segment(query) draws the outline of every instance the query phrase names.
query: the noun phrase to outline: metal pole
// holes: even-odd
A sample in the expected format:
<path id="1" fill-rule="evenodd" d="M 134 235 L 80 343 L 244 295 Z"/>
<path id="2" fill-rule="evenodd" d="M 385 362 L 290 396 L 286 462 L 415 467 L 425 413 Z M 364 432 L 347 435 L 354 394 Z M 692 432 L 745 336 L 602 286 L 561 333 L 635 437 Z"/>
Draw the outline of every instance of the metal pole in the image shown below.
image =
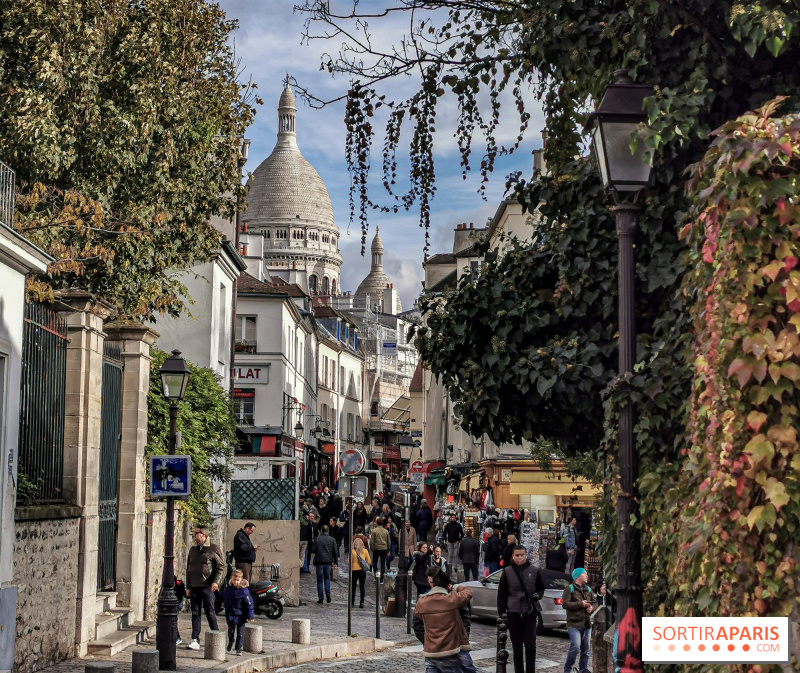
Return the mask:
<path id="1" fill-rule="evenodd" d="M 353 583 L 353 541 L 353 529 L 354 477 L 348 477 L 350 488 L 350 497 L 349 518 L 348 522 L 349 530 L 348 575 L 348 590 L 347 631 L 347 635 L 352 636 L 352 621 Z"/>
<path id="2" fill-rule="evenodd" d="M 638 523 L 630 523 L 639 520 L 638 492 L 636 486 L 638 475 L 638 457 L 633 436 L 633 407 L 629 397 L 620 409 L 619 432 L 619 449 L 620 491 L 617 503 L 617 569 L 618 637 L 616 660 L 620 673 L 639 673 L 643 671 L 641 646 L 642 604 L 641 569 L 641 541 Z M 635 256 L 634 245 L 637 228 L 638 206 L 626 203 L 615 207 L 617 232 L 619 243 L 619 373 L 621 377 L 632 374 L 636 351 L 635 303 Z"/>
<path id="3" fill-rule="evenodd" d="M 376 563 L 375 567 L 376 589 L 375 623 L 375 637 L 380 639 L 380 602 L 381 576 L 378 572 Z"/>
<path id="4" fill-rule="evenodd" d="M 174 498 L 170 497 L 167 501 L 165 536 L 164 566 L 162 577 L 162 584 L 157 601 L 156 646 L 159 652 L 159 670 L 176 671 L 176 650 L 178 607 L 178 601 L 175 593 L 174 556 Z M 176 401 L 170 403 L 169 412 L 170 423 L 169 430 L 169 455 L 174 455 L 177 432 L 177 421 L 178 407 Z"/>
<path id="5" fill-rule="evenodd" d="M 406 624 L 407 634 L 411 634 L 412 630 L 412 589 L 411 574 L 407 572 L 406 579 Z"/>
<path id="6" fill-rule="evenodd" d="M 406 583 L 407 573 L 405 547 L 406 547 L 406 528 L 405 523 L 408 517 L 408 509 L 406 504 L 410 495 L 403 493 L 404 500 L 403 515 L 401 525 L 399 544 L 399 553 L 398 572 L 395 583 L 395 616 L 401 618 L 405 616 L 406 610 Z"/>

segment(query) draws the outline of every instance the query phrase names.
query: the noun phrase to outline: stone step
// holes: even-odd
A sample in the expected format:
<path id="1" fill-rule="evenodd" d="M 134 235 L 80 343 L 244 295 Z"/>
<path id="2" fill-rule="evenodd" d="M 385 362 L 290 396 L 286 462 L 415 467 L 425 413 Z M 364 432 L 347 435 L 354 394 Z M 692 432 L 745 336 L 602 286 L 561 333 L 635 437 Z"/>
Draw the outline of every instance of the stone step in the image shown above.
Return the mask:
<path id="1" fill-rule="evenodd" d="M 107 656 L 112 656 L 129 647 L 141 643 L 150 638 L 155 636 L 155 622 L 134 622 L 133 624 L 111 634 L 88 643 L 88 653 Z"/>
<path id="2" fill-rule="evenodd" d="M 104 592 L 98 591 L 96 594 L 97 607 L 96 605 L 96 614 L 107 612 L 116 608 L 116 604 L 117 592 Z"/>
<path id="3" fill-rule="evenodd" d="M 128 626 L 130 618 L 131 611 L 126 609 L 112 609 L 112 610 L 96 615 L 95 620 L 96 627 L 95 634 L 95 639 L 100 639 Z"/>

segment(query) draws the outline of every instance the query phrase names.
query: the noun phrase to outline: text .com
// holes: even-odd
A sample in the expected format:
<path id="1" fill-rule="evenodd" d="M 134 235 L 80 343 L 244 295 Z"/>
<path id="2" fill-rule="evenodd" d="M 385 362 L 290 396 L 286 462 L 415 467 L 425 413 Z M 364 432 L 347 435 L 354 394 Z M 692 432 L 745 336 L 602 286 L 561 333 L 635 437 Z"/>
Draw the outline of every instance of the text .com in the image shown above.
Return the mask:
<path id="1" fill-rule="evenodd" d="M 695 618 L 673 617 L 644 617 L 643 622 L 643 662 L 648 663 L 783 663 L 789 662 L 789 618 L 767 617 Z"/>

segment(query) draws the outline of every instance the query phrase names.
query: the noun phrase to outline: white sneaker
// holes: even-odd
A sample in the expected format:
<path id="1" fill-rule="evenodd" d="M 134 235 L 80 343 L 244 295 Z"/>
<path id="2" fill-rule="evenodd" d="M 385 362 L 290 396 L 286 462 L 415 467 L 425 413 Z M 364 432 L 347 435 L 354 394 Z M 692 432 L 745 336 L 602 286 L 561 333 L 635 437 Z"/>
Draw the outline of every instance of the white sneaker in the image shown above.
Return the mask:
<path id="1" fill-rule="evenodd" d="M 192 639 L 188 645 L 186 647 L 191 650 L 200 650 L 201 648 L 200 644 L 198 639 Z"/>

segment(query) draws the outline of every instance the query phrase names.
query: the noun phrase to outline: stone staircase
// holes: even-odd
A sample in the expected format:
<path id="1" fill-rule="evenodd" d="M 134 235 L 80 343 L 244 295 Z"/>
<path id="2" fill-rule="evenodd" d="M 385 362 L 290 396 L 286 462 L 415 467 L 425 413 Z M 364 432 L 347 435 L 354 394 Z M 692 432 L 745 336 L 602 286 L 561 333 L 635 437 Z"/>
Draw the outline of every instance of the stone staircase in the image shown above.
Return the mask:
<path id="1" fill-rule="evenodd" d="M 141 643 L 155 635 L 155 622 L 146 622 L 132 621 L 131 611 L 123 607 L 117 608 L 116 603 L 117 592 L 97 592 L 97 606 L 95 620 L 95 639 L 88 643 L 88 653 L 93 654 L 111 656 L 131 646 Z"/>

